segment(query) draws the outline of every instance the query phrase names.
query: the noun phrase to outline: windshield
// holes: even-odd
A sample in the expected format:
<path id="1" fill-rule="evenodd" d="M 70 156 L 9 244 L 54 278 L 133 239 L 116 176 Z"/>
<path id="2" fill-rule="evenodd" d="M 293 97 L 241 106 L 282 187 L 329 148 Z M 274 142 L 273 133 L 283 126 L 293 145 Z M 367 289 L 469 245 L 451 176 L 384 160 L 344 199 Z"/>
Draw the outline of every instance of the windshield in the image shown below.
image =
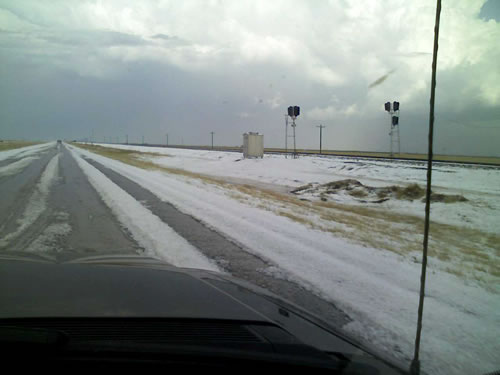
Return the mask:
<path id="1" fill-rule="evenodd" d="M 90 257 L 137 255 L 157 259 L 174 267 L 207 270 L 241 279 L 305 309 L 353 339 L 406 366 L 413 358 L 418 309 L 424 226 L 430 90 L 436 1 L 290 0 L 280 1 L 5 1 L 0 4 L 0 252 L 6 256 L 19 256 L 59 263 Z M 443 2 L 438 54 L 428 269 L 420 357 L 423 371 L 442 374 L 481 373 L 500 369 L 500 314 L 500 77 L 499 73 L 500 7 L 496 0 L 463 0 Z"/>

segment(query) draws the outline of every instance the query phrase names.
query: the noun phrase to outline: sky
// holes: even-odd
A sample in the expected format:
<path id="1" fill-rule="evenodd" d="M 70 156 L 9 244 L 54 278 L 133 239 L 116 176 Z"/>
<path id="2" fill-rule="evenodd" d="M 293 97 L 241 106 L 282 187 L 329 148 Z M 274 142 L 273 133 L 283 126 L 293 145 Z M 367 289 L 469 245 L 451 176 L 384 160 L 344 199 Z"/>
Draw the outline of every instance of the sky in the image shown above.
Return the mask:
<path id="1" fill-rule="evenodd" d="M 170 144 L 208 145 L 213 131 L 215 145 L 241 145 L 243 132 L 256 131 L 263 133 L 266 147 L 283 147 L 285 142 L 285 115 L 288 105 L 301 106 L 296 128 L 298 148 L 319 148 L 319 125 L 323 124 L 323 149 L 343 150 L 389 151 L 390 116 L 384 110 L 384 102 L 400 101 L 401 152 L 427 152 L 430 86 L 435 8 L 434 0 L 226 1 L 110 1 L 62 0 L 12 1 L 0 0 L 0 139 L 80 139 L 93 137 L 97 141 L 107 140 L 136 142 L 165 143 L 168 134 Z M 459 155 L 500 156 L 500 0 L 444 0 L 441 18 L 436 95 L 435 152 Z"/>

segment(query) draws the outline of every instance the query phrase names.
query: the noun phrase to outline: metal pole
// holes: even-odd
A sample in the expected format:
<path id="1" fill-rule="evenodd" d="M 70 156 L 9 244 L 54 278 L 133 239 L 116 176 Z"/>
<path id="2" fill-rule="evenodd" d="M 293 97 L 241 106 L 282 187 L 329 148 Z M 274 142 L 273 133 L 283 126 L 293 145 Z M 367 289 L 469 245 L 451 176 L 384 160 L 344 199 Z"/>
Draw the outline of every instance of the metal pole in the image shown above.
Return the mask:
<path id="1" fill-rule="evenodd" d="M 441 0 L 437 0 L 435 25 L 434 32 L 434 43 L 432 69 L 430 105 L 428 145 L 427 180 L 426 196 L 425 217 L 423 248 L 423 252 L 419 301 L 417 327 L 415 346 L 414 357 L 411 363 L 410 370 L 411 374 L 420 374 L 420 364 L 419 355 L 423 312 L 425 293 L 426 274 L 429 230 L 430 222 L 430 208 L 431 188 L 432 170 L 433 148 L 434 113 L 436 80 L 437 60 L 439 29 L 441 6 Z"/>
<path id="2" fill-rule="evenodd" d="M 211 148 L 213 151 L 213 139 L 214 133 L 212 130 L 211 135 Z"/>
<path id="3" fill-rule="evenodd" d="M 296 126 L 295 121 L 295 117 L 292 117 L 293 121 L 292 128 L 293 126 L 293 131 L 294 147 L 294 156 L 292 157 L 297 158 L 296 145 L 296 137 L 295 130 Z"/>
<path id="4" fill-rule="evenodd" d="M 320 155 L 322 152 L 322 128 L 324 127 L 320 126 Z"/>
<path id="5" fill-rule="evenodd" d="M 400 110 L 398 109 L 398 130 L 397 134 L 398 148 L 398 156 L 401 157 L 400 146 L 400 115 Z"/>
<path id="6" fill-rule="evenodd" d="M 128 143 L 128 134 L 126 134 L 126 143 L 128 146 L 129 141 Z"/>
<path id="7" fill-rule="evenodd" d="M 288 127 L 288 114 L 285 114 L 285 158 L 287 158 L 287 147 L 288 133 L 287 135 Z"/>
<path id="8" fill-rule="evenodd" d="M 168 147 L 169 144 L 168 133 L 166 133 L 166 144 Z"/>
<path id="9" fill-rule="evenodd" d="M 321 125 L 317 126 L 320 130 L 320 149 L 319 153 L 322 154 L 322 129 L 326 127 L 320 124 Z"/>
<path id="10" fill-rule="evenodd" d="M 392 119 L 393 113 L 392 108 L 390 112 L 389 111 L 390 125 L 390 134 L 389 132 L 390 138 L 390 157 L 393 158 L 393 130 Z"/>

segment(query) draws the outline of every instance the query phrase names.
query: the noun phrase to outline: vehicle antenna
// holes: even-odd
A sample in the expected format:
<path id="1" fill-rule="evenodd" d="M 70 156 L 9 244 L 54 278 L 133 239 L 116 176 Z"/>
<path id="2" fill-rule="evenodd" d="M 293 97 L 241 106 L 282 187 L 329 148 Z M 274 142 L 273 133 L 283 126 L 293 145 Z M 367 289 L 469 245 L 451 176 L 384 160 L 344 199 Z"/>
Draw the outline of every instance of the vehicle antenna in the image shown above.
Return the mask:
<path id="1" fill-rule="evenodd" d="M 420 363 L 419 358 L 420 342 L 422 326 L 422 321 L 425 293 L 426 272 L 427 260 L 428 241 L 430 218 L 431 179 L 432 177 L 433 141 L 434 119 L 435 92 L 438 44 L 441 7 L 441 0 L 437 0 L 436 15 L 434 33 L 434 41 L 431 84 L 430 109 L 429 122 L 428 149 L 427 174 L 426 204 L 425 207 L 425 221 L 423 245 L 423 251 L 421 275 L 420 292 L 418 312 L 417 330 L 416 335 L 414 357 L 411 363 L 410 369 L 410 373 L 414 375 L 420 374 Z"/>

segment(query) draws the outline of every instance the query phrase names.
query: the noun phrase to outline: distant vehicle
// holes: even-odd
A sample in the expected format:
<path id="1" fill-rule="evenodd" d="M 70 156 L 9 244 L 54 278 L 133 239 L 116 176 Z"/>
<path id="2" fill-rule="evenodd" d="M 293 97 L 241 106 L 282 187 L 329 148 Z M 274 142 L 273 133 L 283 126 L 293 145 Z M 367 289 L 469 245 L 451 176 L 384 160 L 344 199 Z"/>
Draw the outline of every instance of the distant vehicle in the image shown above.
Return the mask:
<path id="1" fill-rule="evenodd" d="M 59 138 L 57 141 L 58 144 L 61 144 L 62 142 Z"/>
<path id="2" fill-rule="evenodd" d="M 32 255 L 28 257 L 13 253 L 3 253 L 0 257 L 0 346 L 4 363 L 10 361 L 19 366 L 40 366 L 52 369 L 85 368 L 183 370 L 261 370 L 266 371 L 301 370 L 311 373 L 323 372 L 349 374 L 400 374 L 404 372 L 377 357 L 340 334 L 314 316 L 263 290 L 221 274 L 199 270 L 176 268 L 151 258 L 136 256 L 108 256 L 84 258 L 65 263 L 52 263 L 43 258 Z"/>

